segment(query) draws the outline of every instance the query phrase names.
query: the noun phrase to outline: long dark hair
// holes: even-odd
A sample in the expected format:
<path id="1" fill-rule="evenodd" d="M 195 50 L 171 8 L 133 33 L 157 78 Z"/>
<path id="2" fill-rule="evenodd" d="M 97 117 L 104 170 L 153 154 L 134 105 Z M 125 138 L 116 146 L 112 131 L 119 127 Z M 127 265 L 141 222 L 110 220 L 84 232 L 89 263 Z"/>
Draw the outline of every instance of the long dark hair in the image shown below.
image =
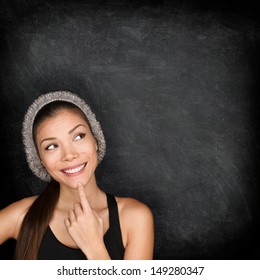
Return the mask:
<path id="1" fill-rule="evenodd" d="M 58 200 L 60 191 L 59 183 L 53 180 L 46 186 L 46 187 L 42 193 L 41 193 L 30 207 L 23 220 L 17 240 L 16 245 L 15 254 L 14 258 L 20 260 L 33 260 L 37 259 L 38 253 L 42 239 L 47 228 L 53 215 L 54 210 Z M 65 109 L 72 110 L 80 114 L 86 121 L 88 124 L 88 121 L 86 117 L 80 109 L 76 106 L 68 102 L 64 101 L 55 101 L 44 106 L 38 113 L 35 119 L 33 129 L 33 134 L 35 145 L 37 144 L 35 140 L 38 126 L 47 118 L 55 116 L 59 110 Z"/>
<path id="2" fill-rule="evenodd" d="M 59 194 L 59 184 L 55 181 L 51 181 L 44 190 L 38 197 L 31 206 L 26 214 L 22 223 L 21 227 L 16 244 L 15 259 L 20 260 L 33 260 L 37 259 L 37 257 L 41 242 L 44 234 L 52 217 L 55 206 L 58 200 Z"/>

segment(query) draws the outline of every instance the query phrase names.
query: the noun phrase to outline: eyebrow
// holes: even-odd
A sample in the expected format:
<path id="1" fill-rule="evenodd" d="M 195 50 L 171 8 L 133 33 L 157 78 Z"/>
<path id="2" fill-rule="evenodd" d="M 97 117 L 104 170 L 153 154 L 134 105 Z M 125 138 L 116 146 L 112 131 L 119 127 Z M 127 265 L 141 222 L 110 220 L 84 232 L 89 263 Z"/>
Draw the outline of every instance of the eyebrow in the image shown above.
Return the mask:
<path id="1" fill-rule="evenodd" d="M 73 128 L 71 130 L 70 129 L 68 133 L 70 134 L 74 132 L 78 127 L 83 126 L 84 128 L 86 127 L 82 124 L 79 124 Z"/>
<path id="2" fill-rule="evenodd" d="M 75 126 L 75 127 L 68 131 L 68 134 L 70 134 L 74 132 L 78 127 L 83 126 L 84 128 L 86 127 L 82 124 L 79 124 Z M 46 138 L 41 141 L 40 144 L 41 146 L 43 142 L 46 141 L 51 141 L 56 139 L 56 137 L 49 137 L 51 138 Z"/>

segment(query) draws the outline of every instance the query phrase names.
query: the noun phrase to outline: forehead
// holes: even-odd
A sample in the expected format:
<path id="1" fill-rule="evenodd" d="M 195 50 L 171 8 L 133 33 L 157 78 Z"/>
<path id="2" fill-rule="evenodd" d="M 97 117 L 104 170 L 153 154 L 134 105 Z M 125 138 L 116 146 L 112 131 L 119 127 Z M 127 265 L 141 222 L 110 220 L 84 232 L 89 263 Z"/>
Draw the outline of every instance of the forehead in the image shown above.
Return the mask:
<path id="1" fill-rule="evenodd" d="M 71 109 L 59 109 L 51 116 L 46 117 L 38 126 L 36 130 L 36 135 L 40 133 L 47 132 L 53 132 L 51 133 L 59 132 L 65 130 L 70 129 L 79 124 L 83 124 L 87 129 L 90 129 L 88 123 L 83 115 L 80 111 Z"/>

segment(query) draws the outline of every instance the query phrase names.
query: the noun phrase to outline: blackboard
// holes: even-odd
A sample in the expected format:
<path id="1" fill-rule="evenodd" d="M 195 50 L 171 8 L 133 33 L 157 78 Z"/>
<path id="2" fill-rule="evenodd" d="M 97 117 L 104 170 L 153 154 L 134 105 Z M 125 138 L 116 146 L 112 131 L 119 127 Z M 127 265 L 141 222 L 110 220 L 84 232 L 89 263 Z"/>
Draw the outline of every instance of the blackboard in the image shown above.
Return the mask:
<path id="1" fill-rule="evenodd" d="M 259 48 L 259 28 L 258 11 L 252 2 L 224 1 L 131 1 L 13 1 L 2 1 L 0 18 L 1 58 L 0 78 L 1 102 L 1 175 L 0 208 L 26 196 L 39 193 L 45 185 L 28 170 L 23 150 L 20 131 L 24 113 L 35 97 L 42 93 L 57 90 L 70 90 L 85 98 L 93 109 L 103 128 L 107 143 L 107 155 L 97 171 L 98 184 L 105 190 L 120 196 L 134 197 L 147 204 L 153 212 L 155 221 L 155 259 L 260 259 L 259 224 L 260 201 L 259 184 Z M 0 246 L 1 258 L 11 258 L 13 242 Z"/>

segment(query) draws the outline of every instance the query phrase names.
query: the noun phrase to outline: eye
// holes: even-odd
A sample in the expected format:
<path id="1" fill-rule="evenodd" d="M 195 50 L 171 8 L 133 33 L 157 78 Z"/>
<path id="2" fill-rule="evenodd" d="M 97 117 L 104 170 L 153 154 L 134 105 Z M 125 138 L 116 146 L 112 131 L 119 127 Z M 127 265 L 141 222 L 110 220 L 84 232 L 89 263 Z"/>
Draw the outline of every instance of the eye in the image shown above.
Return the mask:
<path id="1" fill-rule="evenodd" d="M 58 147 L 57 145 L 53 144 L 49 145 L 44 149 L 47 150 L 53 150 Z"/>
<path id="2" fill-rule="evenodd" d="M 84 133 L 80 133 L 76 135 L 74 139 L 75 141 L 76 139 L 76 141 L 84 138 L 86 134 Z"/>

